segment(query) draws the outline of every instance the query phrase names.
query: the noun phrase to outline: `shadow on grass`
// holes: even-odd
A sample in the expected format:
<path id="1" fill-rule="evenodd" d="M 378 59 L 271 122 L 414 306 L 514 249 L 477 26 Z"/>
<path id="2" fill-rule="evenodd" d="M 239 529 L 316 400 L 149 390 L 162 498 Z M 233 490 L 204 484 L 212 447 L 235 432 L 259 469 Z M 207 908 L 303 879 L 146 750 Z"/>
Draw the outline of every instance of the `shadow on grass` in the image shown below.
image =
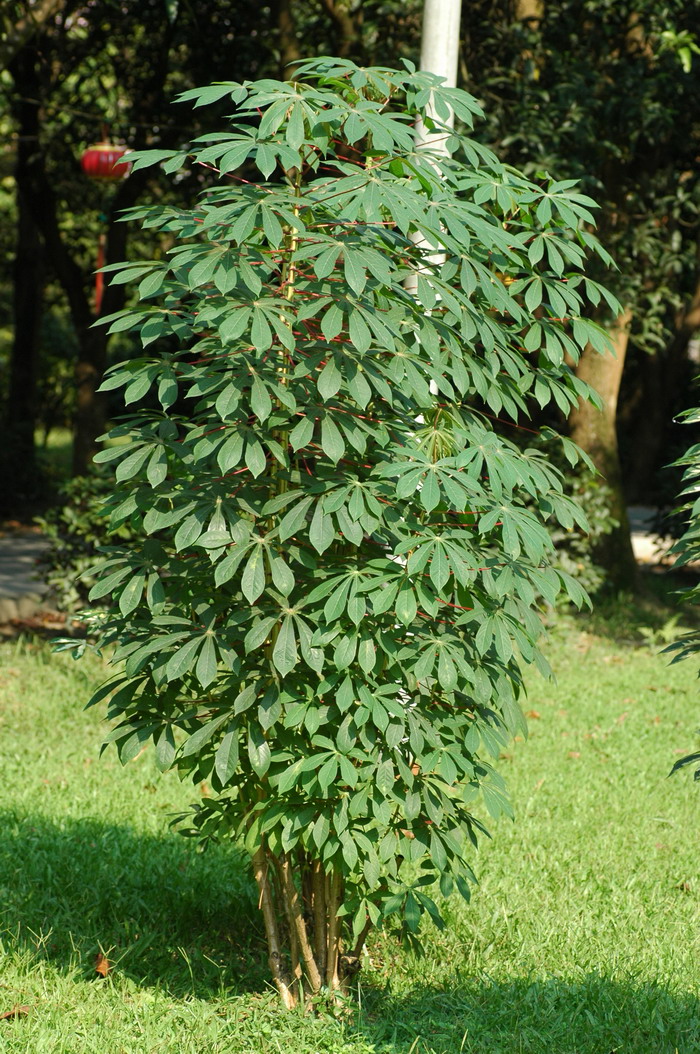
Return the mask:
<path id="1" fill-rule="evenodd" d="M 0 811 L 0 937 L 6 954 L 15 951 L 50 961 L 60 969 L 75 971 L 87 978 L 95 977 L 94 959 L 101 948 L 120 973 L 139 984 L 158 985 L 176 997 L 190 994 L 202 998 L 217 994 L 264 988 L 266 979 L 264 940 L 252 889 L 242 856 L 222 848 L 201 855 L 188 840 L 177 836 L 151 837 L 120 827 L 83 819 L 56 825 L 40 817 L 21 817 Z"/>
<path id="2" fill-rule="evenodd" d="M 575 981 L 557 977 L 543 980 L 518 979 L 501 982 L 487 978 L 459 980 L 444 990 L 423 986 L 407 996 L 394 997 L 387 993 L 364 991 L 363 1008 L 356 1033 L 374 1043 L 381 1054 L 515 1054 L 689 1054 L 700 1049 L 700 1001 L 691 994 L 673 994 L 658 984 L 614 981 L 596 974 L 588 974 Z"/>
<path id="3" fill-rule="evenodd" d="M 115 973 L 139 985 L 159 986 L 173 997 L 219 998 L 268 988 L 264 941 L 254 894 L 243 859 L 232 851 L 219 850 L 200 856 L 184 838 L 146 836 L 123 827 L 84 820 L 55 824 L 43 819 L 0 812 L 0 941 L 4 954 L 48 961 L 58 969 L 87 979 L 95 978 L 94 957 L 101 948 L 116 965 Z M 371 973 L 362 984 L 362 1002 L 354 1025 L 345 1025 L 345 1038 L 362 1040 L 379 1054 L 674 1054 L 700 1050 L 700 1001 L 689 994 L 673 993 L 657 984 L 587 975 L 575 980 L 564 978 L 499 980 L 463 977 L 458 972 L 444 989 L 422 986 L 404 996 L 373 988 Z"/>

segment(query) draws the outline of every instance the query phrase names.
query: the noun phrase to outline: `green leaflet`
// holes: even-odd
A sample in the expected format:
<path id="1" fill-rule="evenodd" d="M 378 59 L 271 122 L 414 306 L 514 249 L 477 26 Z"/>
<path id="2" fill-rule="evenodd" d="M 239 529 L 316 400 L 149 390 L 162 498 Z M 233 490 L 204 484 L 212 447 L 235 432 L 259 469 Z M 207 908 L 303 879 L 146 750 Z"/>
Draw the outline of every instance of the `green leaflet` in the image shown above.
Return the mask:
<path id="1" fill-rule="evenodd" d="M 256 775 L 260 778 L 265 775 L 270 765 L 271 757 L 271 753 L 269 744 L 262 732 L 256 725 L 249 725 L 247 750 L 251 766 Z"/>
<path id="2" fill-rule="evenodd" d="M 238 729 L 234 724 L 223 737 L 215 756 L 214 767 L 217 775 L 222 785 L 226 785 L 237 770 L 239 762 L 239 734 Z"/>
<path id="3" fill-rule="evenodd" d="M 283 677 L 294 669 L 298 660 L 298 654 L 293 619 L 288 616 L 282 620 L 273 650 L 272 657 L 273 664 Z"/>
<path id="4" fill-rule="evenodd" d="M 317 382 L 318 391 L 324 401 L 328 400 L 338 392 L 342 383 L 342 376 L 334 360 L 330 359 L 325 365 L 319 375 Z"/>
<path id="5" fill-rule="evenodd" d="M 199 753 L 203 745 L 209 742 L 215 733 L 228 718 L 227 714 L 219 715 L 215 718 L 208 721 L 188 738 L 180 749 L 180 756 L 185 757 Z"/>

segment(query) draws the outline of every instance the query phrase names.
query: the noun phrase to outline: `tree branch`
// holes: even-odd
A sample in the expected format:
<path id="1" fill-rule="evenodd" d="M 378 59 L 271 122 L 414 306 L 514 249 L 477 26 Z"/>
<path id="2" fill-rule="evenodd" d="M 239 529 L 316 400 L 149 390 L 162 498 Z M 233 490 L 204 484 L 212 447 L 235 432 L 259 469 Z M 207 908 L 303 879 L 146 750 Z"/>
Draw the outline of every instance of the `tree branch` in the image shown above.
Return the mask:
<path id="1" fill-rule="evenodd" d="M 39 30 L 65 6 L 64 0 L 38 0 L 30 6 L 25 4 L 26 14 L 14 22 L 8 17 L 2 17 L 2 42 L 0 46 L 0 68 L 7 68 L 35 33 Z"/>
<path id="2" fill-rule="evenodd" d="M 354 45 L 360 40 L 360 27 L 362 18 L 361 7 L 354 15 L 350 10 L 345 0 L 321 0 L 321 3 L 335 24 L 336 32 L 335 53 L 340 57 L 347 58 L 354 49 Z"/>

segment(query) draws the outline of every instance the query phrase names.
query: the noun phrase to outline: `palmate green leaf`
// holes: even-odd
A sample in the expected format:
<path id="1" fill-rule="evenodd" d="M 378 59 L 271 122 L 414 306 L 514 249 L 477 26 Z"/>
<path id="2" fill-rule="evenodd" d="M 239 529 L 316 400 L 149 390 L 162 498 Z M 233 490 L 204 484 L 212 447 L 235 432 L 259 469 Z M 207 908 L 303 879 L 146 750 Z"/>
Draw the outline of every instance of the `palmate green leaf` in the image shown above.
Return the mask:
<path id="1" fill-rule="evenodd" d="M 429 471 L 426 475 L 421 486 L 420 495 L 421 504 L 429 512 L 436 508 L 440 501 L 440 489 L 434 472 Z"/>
<path id="2" fill-rule="evenodd" d="M 321 555 L 329 548 L 333 541 L 335 535 L 331 516 L 324 513 L 320 502 L 316 502 L 309 530 L 309 540 L 314 549 Z"/>
<path id="3" fill-rule="evenodd" d="M 153 450 L 153 444 L 148 443 L 141 446 L 136 450 L 121 461 L 116 471 L 116 478 L 118 482 L 132 478 L 138 474 L 145 464 Z"/>
<path id="4" fill-rule="evenodd" d="M 267 388 L 257 375 L 253 375 L 251 390 L 251 405 L 253 412 L 260 421 L 264 422 L 270 414 L 272 410 L 272 403 Z"/>
<path id="5" fill-rule="evenodd" d="M 342 375 L 336 364 L 335 360 L 331 358 L 325 365 L 319 375 L 317 382 L 317 386 L 319 393 L 324 401 L 326 401 L 333 397 L 340 389 L 342 382 Z"/>
<path id="6" fill-rule="evenodd" d="M 332 417 L 325 415 L 321 421 L 321 446 L 323 451 L 335 465 L 341 459 L 345 452 L 345 445 L 341 433 Z"/>
<path id="7" fill-rule="evenodd" d="M 417 611 L 417 606 L 415 594 L 411 583 L 407 580 L 399 588 L 395 603 L 395 607 L 396 615 L 403 625 L 407 626 L 412 624 L 416 617 Z M 376 613 L 376 603 L 374 609 Z"/>
<path id="8" fill-rule="evenodd" d="M 307 513 L 315 501 L 314 497 L 310 496 L 299 501 L 290 509 L 282 519 L 279 526 L 279 532 L 281 540 L 284 541 L 293 536 L 296 532 L 300 530 L 305 521 Z"/>
<path id="9" fill-rule="evenodd" d="M 171 726 L 166 726 L 157 740 L 155 744 L 156 764 L 159 771 L 164 772 L 171 767 L 176 755 L 176 747 Z"/>
<path id="10" fill-rule="evenodd" d="M 334 302 L 333 301 L 325 312 L 321 320 L 321 330 L 325 339 L 330 341 L 337 337 L 342 331 L 343 327 L 344 317 L 342 307 Z"/>
<path id="11" fill-rule="evenodd" d="M 447 649 L 443 646 L 438 653 L 438 663 L 437 670 L 439 684 L 447 691 L 451 691 L 457 686 L 458 678 L 456 667 Z"/>
<path id="12" fill-rule="evenodd" d="M 245 451 L 244 460 L 247 467 L 252 474 L 256 478 L 264 473 L 267 464 L 267 460 L 261 444 L 256 440 L 249 437 L 246 444 Z"/>
<path id="13" fill-rule="evenodd" d="M 280 555 L 270 560 L 270 570 L 273 583 L 283 596 L 288 596 L 294 588 L 295 584 L 295 577 L 289 566 Z"/>
<path id="14" fill-rule="evenodd" d="M 89 592 L 89 599 L 92 600 L 98 599 L 114 592 L 118 585 L 123 582 L 126 577 L 132 573 L 132 569 L 128 564 L 106 576 L 99 579 Z"/>
<path id="15" fill-rule="evenodd" d="M 145 581 L 145 574 L 141 571 L 132 576 L 125 587 L 122 591 L 119 598 L 119 609 L 124 616 L 128 615 L 137 608 L 142 598 Z"/>
<path id="16" fill-rule="evenodd" d="M 202 687 L 206 688 L 216 679 L 217 671 L 217 656 L 213 636 L 208 633 L 205 636 L 196 666 L 196 677 Z"/>

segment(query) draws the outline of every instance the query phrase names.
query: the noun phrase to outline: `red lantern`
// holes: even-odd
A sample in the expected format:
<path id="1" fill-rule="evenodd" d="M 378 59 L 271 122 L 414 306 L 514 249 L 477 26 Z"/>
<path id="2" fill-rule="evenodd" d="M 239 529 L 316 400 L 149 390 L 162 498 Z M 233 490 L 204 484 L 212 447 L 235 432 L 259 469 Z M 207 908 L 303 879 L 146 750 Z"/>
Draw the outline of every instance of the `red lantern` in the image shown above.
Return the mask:
<path id="1" fill-rule="evenodd" d="M 101 181 L 117 181 L 128 175 L 129 169 L 128 161 L 122 160 L 127 152 L 127 148 L 103 141 L 86 149 L 81 158 L 81 166 L 83 171 L 89 178 Z"/>
<path id="2" fill-rule="evenodd" d="M 83 171 L 89 178 L 103 182 L 113 182 L 121 180 L 129 174 L 130 167 L 128 160 L 124 160 L 124 155 L 128 152 L 126 147 L 118 146 L 105 140 L 87 149 L 81 157 L 81 166 Z M 97 271 L 95 281 L 95 297 L 94 301 L 95 313 L 99 315 L 101 308 L 104 286 L 104 276 L 101 271 L 105 261 L 106 236 L 103 230 L 98 237 L 97 262 Z"/>

